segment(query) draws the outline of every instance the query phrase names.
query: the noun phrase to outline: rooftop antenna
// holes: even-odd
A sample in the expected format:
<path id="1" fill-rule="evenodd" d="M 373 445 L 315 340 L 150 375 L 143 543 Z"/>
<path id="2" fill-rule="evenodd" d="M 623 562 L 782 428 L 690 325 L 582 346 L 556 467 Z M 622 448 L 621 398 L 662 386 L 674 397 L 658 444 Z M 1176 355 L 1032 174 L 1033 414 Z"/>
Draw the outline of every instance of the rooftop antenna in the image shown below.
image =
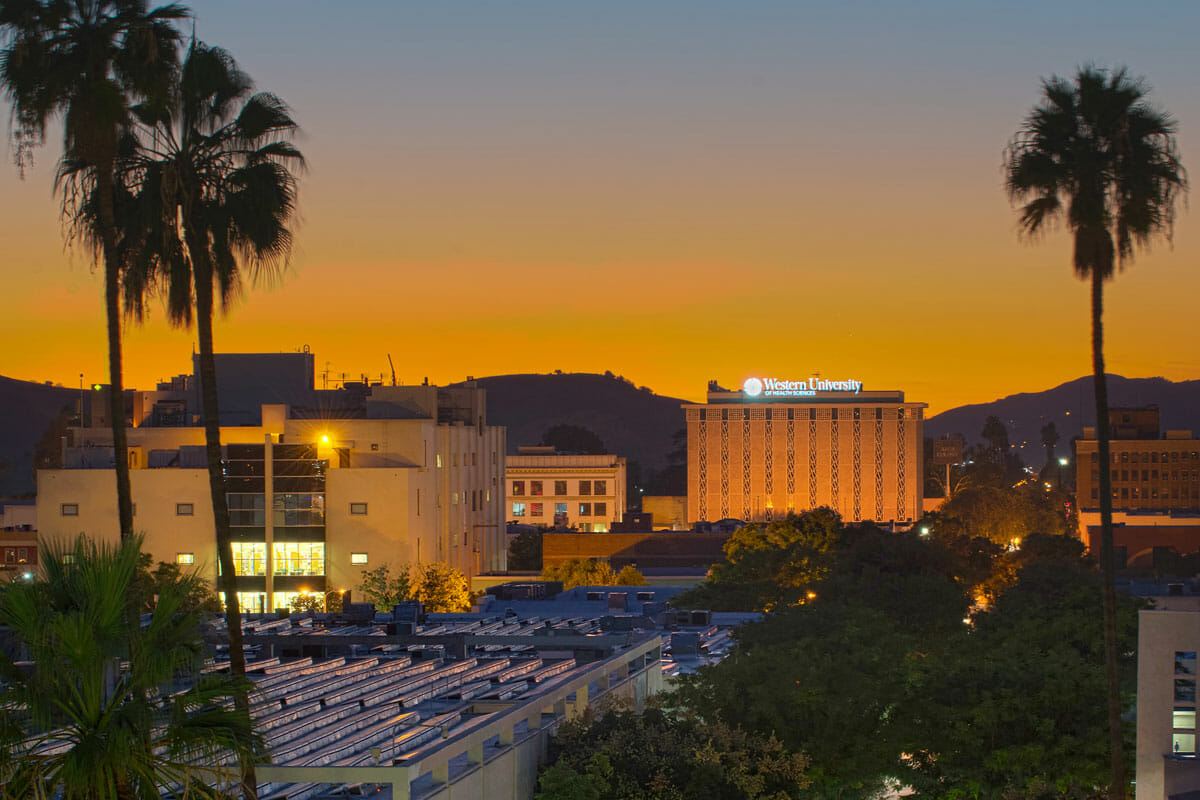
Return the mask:
<path id="1" fill-rule="evenodd" d="M 393 362 L 390 353 L 387 356 L 389 362 L 389 366 L 391 370 L 392 382 L 393 387 L 397 385 L 397 380 Z"/>

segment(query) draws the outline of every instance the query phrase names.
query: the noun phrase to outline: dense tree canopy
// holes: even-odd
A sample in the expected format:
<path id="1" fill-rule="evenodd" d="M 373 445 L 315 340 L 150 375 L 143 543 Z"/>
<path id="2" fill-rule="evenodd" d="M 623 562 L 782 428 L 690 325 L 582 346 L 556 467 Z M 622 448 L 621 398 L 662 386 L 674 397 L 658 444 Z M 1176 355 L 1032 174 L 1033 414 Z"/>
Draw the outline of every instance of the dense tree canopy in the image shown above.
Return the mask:
<path id="1" fill-rule="evenodd" d="M 806 758 L 786 750 L 775 737 L 752 735 L 720 723 L 713 724 L 653 707 L 643 714 L 618 710 L 599 716 L 590 711 L 578 720 L 564 724 L 551 742 L 550 767 L 541 773 L 536 800 L 629 800 L 635 798 L 683 800 L 784 800 L 801 797 L 808 781 L 805 775 Z"/>
<path id="2" fill-rule="evenodd" d="M 721 662 L 682 679 L 674 701 L 705 719 L 777 736 L 785 747 L 809 757 L 810 794 L 820 797 L 870 797 L 889 786 L 909 786 L 921 797 L 1090 797 L 1104 790 L 1112 776 L 1107 758 L 1102 626 L 1096 610 L 1102 585 L 1099 572 L 1073 537 L 1022 530 L 1020 545 L 1002 546 L 955 518 L 933 515 L 909 533 L 891 533 L 871 526 L 845 527 L 833 520 L 820 547 L 812 547 L 813 519 L 796 518 L 754 531 L 732 548 L 729 568 L 715 571 L 697 595 L 745 609 L 774 607 L 772 614 L 736 630 L 736 648 Z M 1126 686 L 1131 687 L 1135 631 L 1134 604 L 1125 602 L 1122 613 L 1122 652 L 1127 653 Z"/>

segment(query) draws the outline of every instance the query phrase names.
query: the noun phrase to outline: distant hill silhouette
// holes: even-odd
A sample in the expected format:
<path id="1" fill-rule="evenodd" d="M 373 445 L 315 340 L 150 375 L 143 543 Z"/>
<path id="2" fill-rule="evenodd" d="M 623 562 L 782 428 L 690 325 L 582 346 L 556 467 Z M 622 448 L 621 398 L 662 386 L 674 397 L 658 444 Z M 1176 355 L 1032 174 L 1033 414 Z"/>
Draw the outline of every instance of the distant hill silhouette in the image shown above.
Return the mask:
<path id="1" fill-rule="evenodd" d="M 676 445 L 672 436 L 685 425 L 680 399 L 659 395 L 612 374 L 564 373 L 503 375 L 477 379 L 477 384 L 487 390 L 488 423 L 507 426 L 509 453 L 521 445 L 537 445 L 546 430 L 557 423 L 582 426 L 599 435 L 609 451 L 641 464 L 643 470 L 660 471 L 667 463 L 667 455 Z M 1009 438 L 1025 462 L 1039 468 L 1044 459 L 1039 430 L 1049 421 L 1054 421 L 1060 435 L 1059 452 L 1067 452 L 1071 437 L 1080 435 L 1083 425 L 1093 425 L 1094 405 L 1090 375 L 1041 392 L 1016 394 L 990 402 L 959 407 L 928 418 L 924 431 L 928 437 L 961 432 L 970 444 L 982 440 L 980 434 L 987 416 L 997 415 L 1008 428 Z M 32 463 L 37 442 L 63 408 L 76 399 L 78 390 L 0 377 L 0 498 L 30 494 L 35 490 Z M 1117 406 L 1159 405 L 1163 428 L 1200 430 L 1200 380 L 1174 382 L 1161 378 L 1127 378 L 1109 375 L 1110 405 Z"/>
<path id="2" fill-rule="evenodd" d="M 1053 421 L 1061 438 L 1057 446 L 1059 454 L 1068 453 L 1070 438 L 1081 435 L 1083 426 L 1093 426 L 1095 420 L 1093 380 L 1090 375 L 1041 392 L 1015 394 L 987 403 L 962 406 L 936 415 L 926 420 L 925 433 L 928 438 L 961 432 L 968 444 L 983 441 L 980 433 L 988 416 L 996 416 L 1006 425 L 1010 443 L 1016 445 L 1018 453 L 1027 464 L 1039 469 L 1045 461 L 1040 431 L 1046 423 Z M 1108 374 L 1109 407 L 1159 405 L 1162 429 L 1188 429 L 1200 433 L 1200 380 L 1175 382 L 1162 378 L 1129 378 Z"/>
<path id="3" fill-rule="evenodd" d="M 0 376 L 0 497 L 14 497 L 33 493 L 35 489 L 33 464 L 35 448 L 42 435 L 66 405 L 74 403 L 80 394 L 76 389 L 10 379 Z"/>
<path id="4" fill-rule="evenodd" d="M 554 424 L 579 425 L 596 433 L 605 444 L 607 451 L 637 462 L 645 469 L 658 470 L 666 465 L 666 454 L 674 448 L 673 435 L 686 426 L 680 399 L 657 395 L 645 387 L 639 388 L 618 376 L 587 373 L 564 373 L 560 374 L 521 374 L 479 378 L 476 383 L 487 391 L 488 423 L 506 426 L 509 453 L 515 453 L 518 446 L 539 444 L 543 433 Z"/>

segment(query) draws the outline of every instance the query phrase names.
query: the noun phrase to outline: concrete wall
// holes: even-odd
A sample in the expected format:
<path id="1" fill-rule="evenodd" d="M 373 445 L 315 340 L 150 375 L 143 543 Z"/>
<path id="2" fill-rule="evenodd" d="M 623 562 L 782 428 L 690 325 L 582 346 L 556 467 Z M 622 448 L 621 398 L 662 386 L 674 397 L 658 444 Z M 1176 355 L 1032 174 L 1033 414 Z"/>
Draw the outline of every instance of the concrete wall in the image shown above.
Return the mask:
<path id="1" fill-rule="evenodd" d="M 1200 611 L 1144 610 L 1139 613 L 1137 701 L 1136 800 L 1163 800 L 1175 794 L 1200 790 L 1200 764 L 1195 757 L 1176 757 L 1173 751 L 1173 712 L 1176 707 L 1197 709 L 1197 702 L 1176 702 L 1174 681 L 1179 678 L 1199 679 L 1197 675 L 1185 676 L 1176 674 L 1175 651 L 1200 651 Z"/>
<path id="2" fill-rule="evenodd" d="M 215 581 L 217 569 L 215 533 L 207 471 L 203 469 L 181 469 L 131 470 L 131 491 L 135 507 L 134 530 L 145 537 L 144 549 L 157 561 L 175 562 L 177 553 L 194 553 L 194 567 L 207 578 Z M 72 542 L 81 532 L 98 541 L 119 542 L 115 473 L 111 470 L 39 470 L 38 477 L 39 534 L 46 542 Z M 79 516 L 62 516 L 62 504 L 78 504 Z M 177 504 L 192 504 L 191 516 L 178 515 Z"/>
<path id="3" fill-rule="evenodd" d="M 376 568 L 387 562 L 392 568 L 432 561 L 437 531 L 437 519 L 434 507 L 434 480 L 430 471 L 421 469 L 350 469 L 329 470 L 326 480 L 326 561 L 327 589 L 354 589 L 360 584 L 362 571 Z M 351 564 L 351 553 L 367 553 L 368 561 L 365 565 Z M 351 503 L 366 503 L 367 515 L 350 514 Z"/>

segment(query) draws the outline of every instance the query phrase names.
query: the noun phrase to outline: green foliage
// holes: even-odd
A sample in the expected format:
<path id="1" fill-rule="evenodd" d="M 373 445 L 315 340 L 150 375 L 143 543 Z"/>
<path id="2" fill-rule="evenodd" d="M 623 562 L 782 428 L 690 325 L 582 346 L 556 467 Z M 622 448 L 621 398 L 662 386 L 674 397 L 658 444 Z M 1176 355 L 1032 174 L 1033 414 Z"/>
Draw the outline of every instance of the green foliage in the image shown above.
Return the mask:
<path id="1" fill-rule="evenodd" d="M 423 603 L 428 612 L 459 612 L 471 610 L 472 596 L 468 580 L 462 572 L 442 562 L 430 562 L 418 571 L 413 589 L 415 594 L 415 598 Z"/>
<path id="2" fill-rule="evenodd" d="M 1099 574 L 1076 538 L 1030 533 L 1015 550 L 964 533 L 960 522 L 933 518 L 931 534 L 886 532 L 870 526 L 841 529 L 821 558 L 822 573 L 810 582 L 803 602 L 785 605 L 759 622 L 739 627 L 736 646 L 725 660 L 681 680 L 673 701 L 711 721 L 720 721 L 760 733 L 773 732 L 788 749 L 807 753 L 814 797 L 870 797 L 896 782 L 914 787 L 918 797 L 1086 797 L 1088 787 L 1104 786 L 1109 781 Z M 1133 604 L 1126 603 L 1121 625 L 1127 690 L 1131 692 L 1136 632 Z"/>
<path id="3" fill-rule="evenodd" d="M 561 581 L 566 589 L 578 586 L 610 586 L 616 584 L 617 575 L 612 568 L 606 561 L 583 558 L 575 558 L 554 566 L 543 569 L 541 579 L 545 581 Z"/>
<path id="4" fill-rule="evenodd" d="M 374 569 L 362 571 L 361 581 L 357 589 L 367 601 L 372 602 L 378 611 L 390 611 L 396 603 L 419 599 L 425 606 L 427 611 L 438 613 L 468 611 L 473 599 L 468 579 L 461 571 L 441 562 L 431 562 L 412 569 L 405 565 L 398 568 L 396 575 L 392 574 L 390 566 L 385 563 Z"/>
<path id="5" fill-rule="evenodd" d="M 156 604 L 156 599 L 168 586 L 183 585 L 188 588 L 184 607 L 189 611 L 196 610 L 214 615 L 221 612 L 221 605 L 209 582 L 203 579 L 194 571 L 184 571 L 179 564 L 160 561 L 151 571 L 152 557 L 149 553 L 143 553 L 139 556 L 136 573 L 131 584 L 131 596 L 137 603 L 142 614 L 153 611 Z"/>
<path id="6" fill-rule="evenodd" d="M 631 565 L 625 565 L 618 573 L 615 581 L 616 585 L 633 586 L 642 586 L 647 584 L 645 577 L 640 571 Z"/>
<path id="7" fill-rule="evenodd" d="M 516 536 L 509 546 L 508 565 L 509 570 L 518 571 L 540 571 L 542 567 L 542 531 L 534 529 L 525 531 Z"/>
<path id="8" fill-rule="evenodd" d="M 324 599 L 322 594 L 316 593 L 301 593 L 292 599 L 290 606 L 292 613 L 318 613 L 324 611 Z"/>
<path id="9" fill-rule="evenodd" d="M 1066 496 L 1058 492 L 1045 490 L 1039 483 L 1027 482 L 1020 486 L 1012 488 L 1000 488 L 992 486 L 980 486 L 963 489 L 942 505 L 932 522 L 922 520 L 918 525 L 932 528 L 940 532 L 952 526 L 958 534 L 986 538 L 1004 547 L 1020 541 L 1033 534 L 1065 534 L 1069 532 L 1063 504 Z"/>
<path id="10" fill-rule="evenodd" d="M 599 717 L 589 709 L 580 719 L 563 724 L 550 744 L 551 765 L 541 772 L 536 800 L 623 800 L 627 798 L 667 798 L 682 800 L 783 800 L 800 797 L 807 784 L 805 757 L 785 750 L 775 737 L 759 737 L 719 723 L 711 724 L 695 718 L 652 708 L 641 714 L 630 711 L 612 711 Z"/>
<path id="11" fill-rule="evenodd" d="M 749 525 L 735 532 L 724 547 L 726 561 L 713 567 L 707 580 L 693 589 L 676 596 L 671 604 L 681 607 L 704 608 L 721 611 L 751 611 L 785 606 L 803 599 L 810 587 L 819 582 L 829 569 L 831 555 L 842 532 L 841 520 L 837 513 L 827 508 L 820 508 L 763 525 Z"/>
<path id="12" fill-rule="evenodd" d="M 391 611 L 394 605 L 413 598 L 414 590 L 410 576 L 410 569 L 406 566 L 400 566 L 394 576 L 388 563 L 384 563 L 373 569 L 362 569 L 360 582 L 357 588 L 365 600 L 374 604 L 377 611 L 384 612 Z"/>
<path id="13" fill-rule="evenodd" d="M 912 773 L 905 778 L 922 796 L 1098 798 L 1111 780 L 1101 606 L 1101 579 L 1098 571 L 1051 537 L 1040 537 L 1035 553 L 1028 553 L 1013 582 L 987 610 L 976 614 L 958 644 L 926 667 L 927 700 L 921 721 L 921 749 L 913 749 Z M 1118 615 L 1121 682 L 1125 708 L 1132 703 L 1135 690 L 1137 602 L 1123 596 Z M 1131 730 L 1126 726 L 1127 745 L 1132 743 Z"/>
<path id="14" fill-rule="evenodd" d="M 196 579 L 190 575 L 159 585 L 158 601 L 145 624 L 140 618 L 141 600 L 133 588 L 139 561 L 140 538 L 113 547 L 97 545 L 81 537 L 70 550 L 51 545 L 43 550 L 44 581 L 7 586 L 0 594 L 0 623 L 8 626 L 29 664 L 19 667 L 0 651 L 0 797 L 86 797 L 101 800 L 179 794 L 198 797 L 221 797 L 238 778 L 237 755 L 262 755 L 261 742 L 253 733 L 249 716 L 232 708 L 236 685 L 228 676 L 201 673 L 206 651 L 200 637 L 201 611 L 189 602 Z"/>

